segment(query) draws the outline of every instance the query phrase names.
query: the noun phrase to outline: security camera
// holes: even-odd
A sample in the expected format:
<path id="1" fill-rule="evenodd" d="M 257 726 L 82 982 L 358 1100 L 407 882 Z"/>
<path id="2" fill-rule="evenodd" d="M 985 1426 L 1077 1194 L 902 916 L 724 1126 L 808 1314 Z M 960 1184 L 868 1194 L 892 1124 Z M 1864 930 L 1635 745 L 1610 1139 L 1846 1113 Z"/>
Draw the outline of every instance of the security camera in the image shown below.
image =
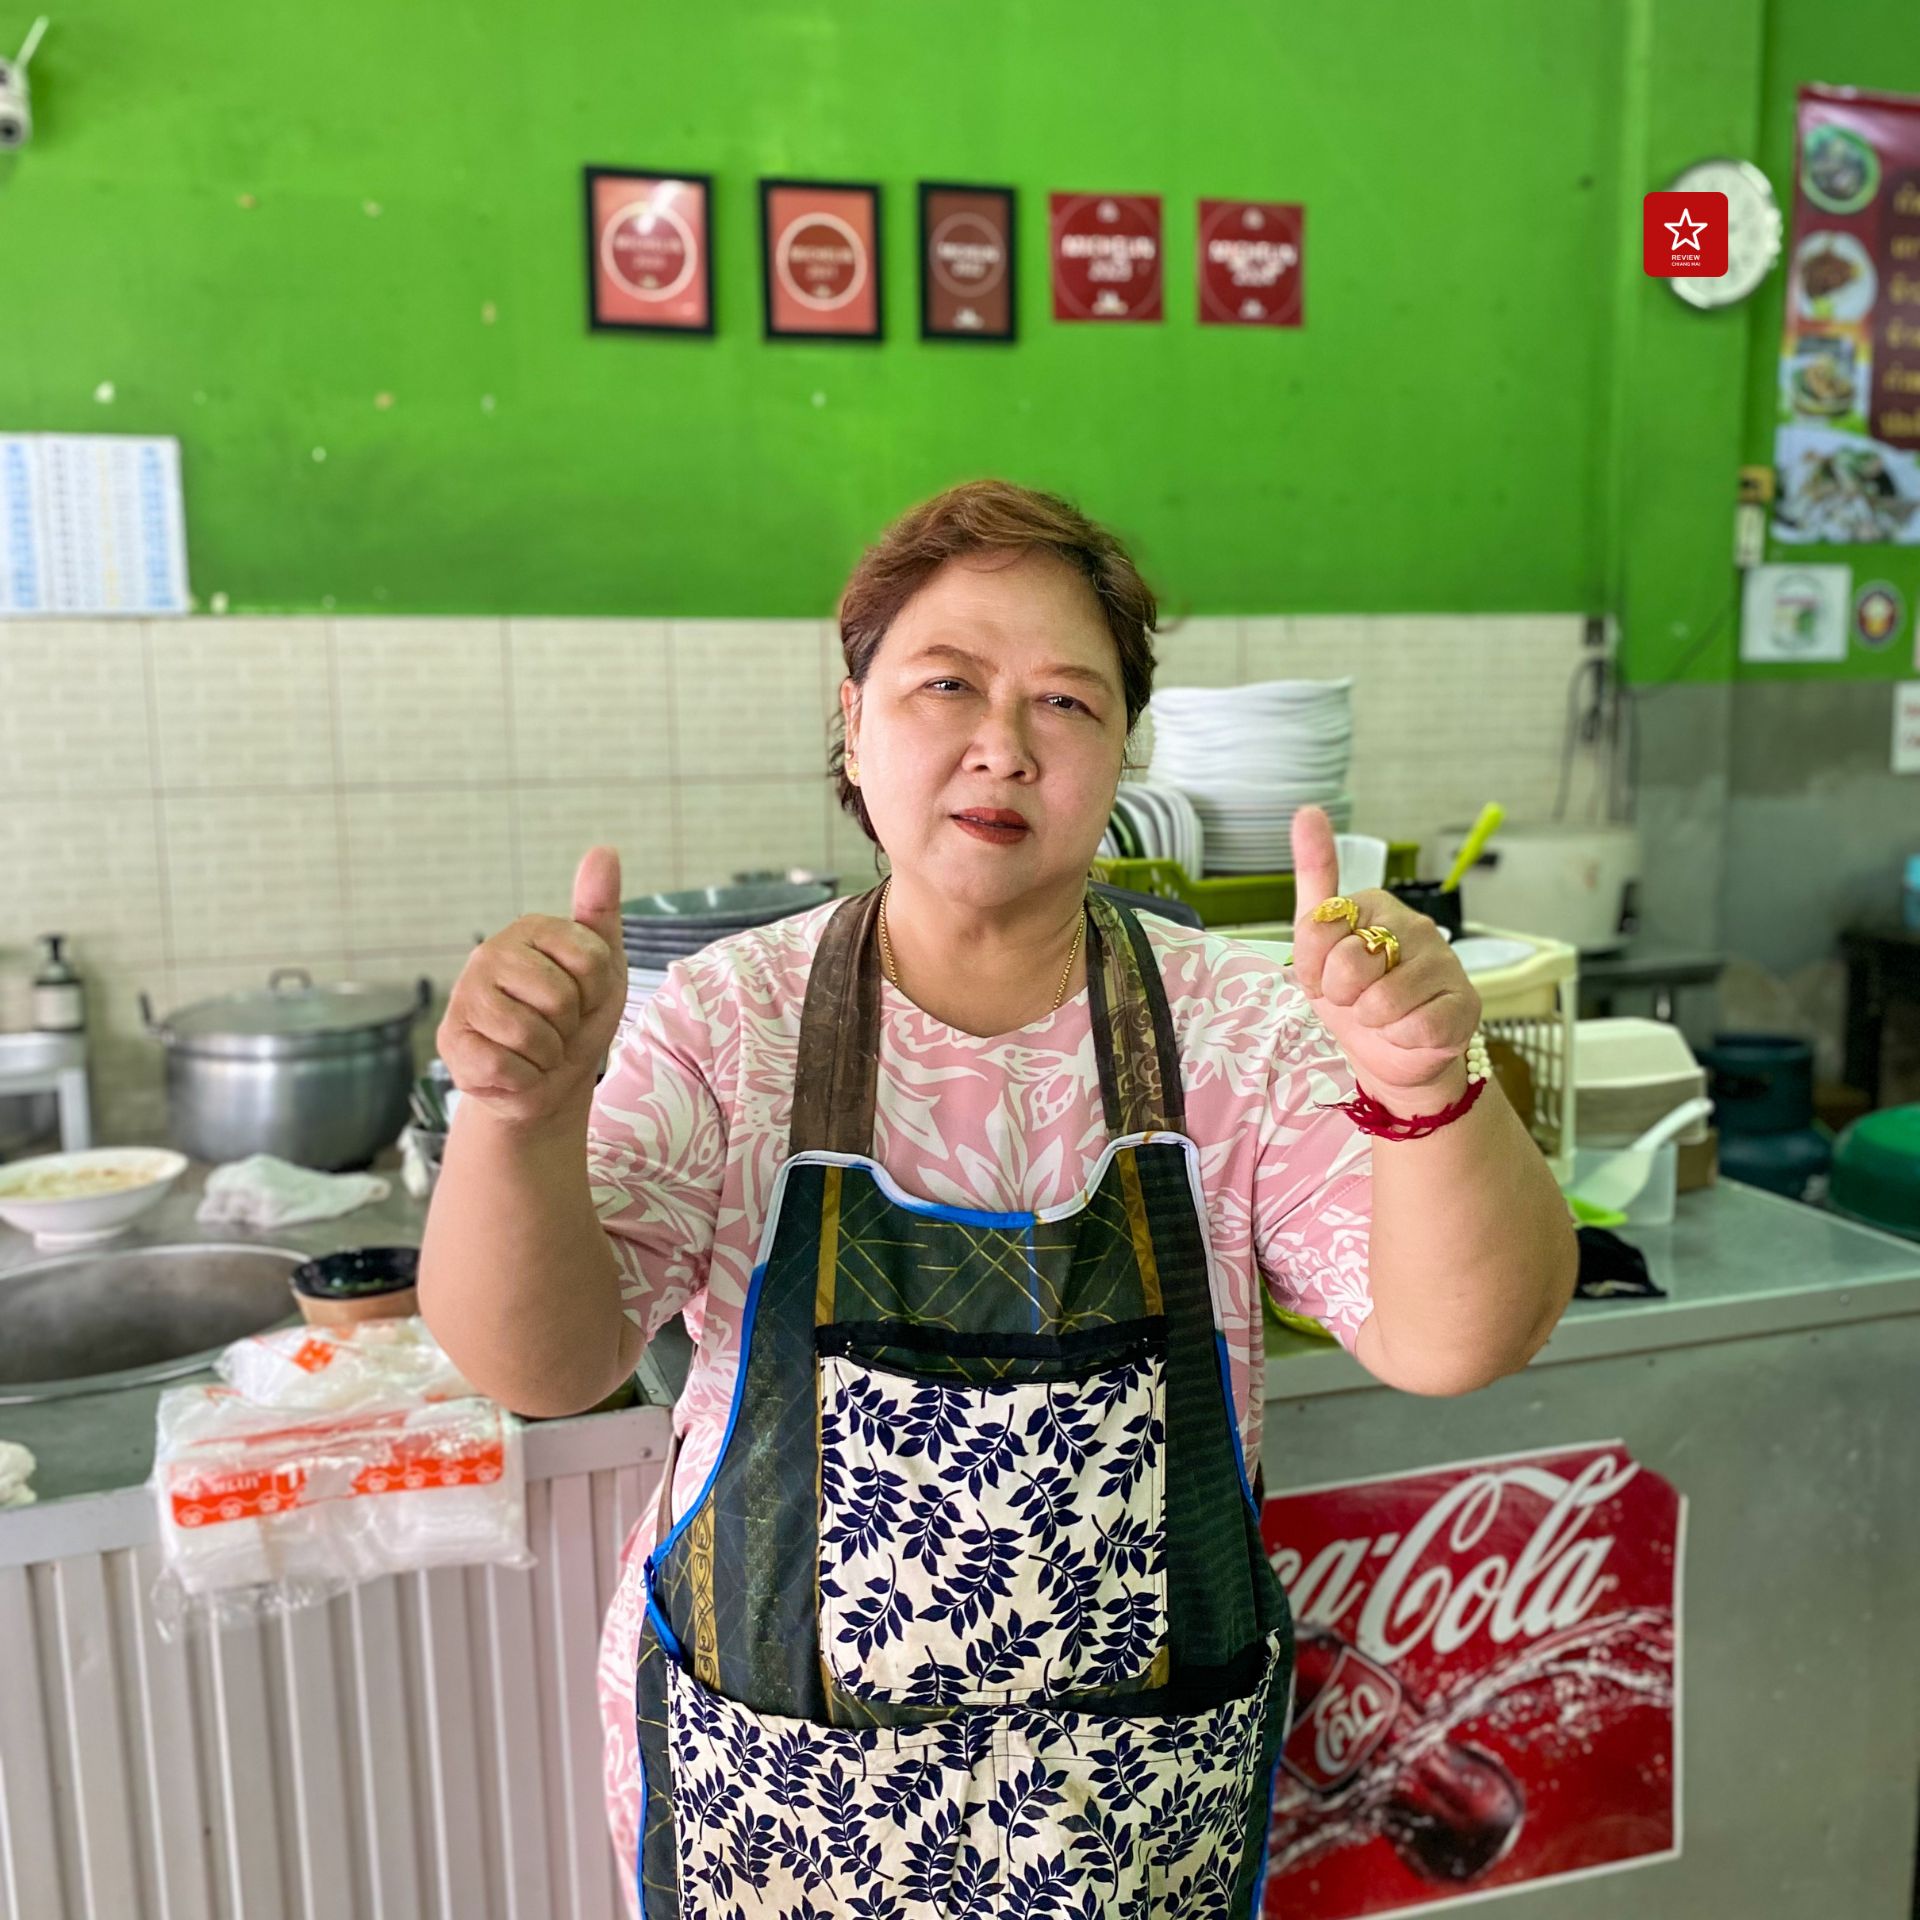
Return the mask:
<path id="1" fill-rule="evenodd" d="M 16 63 L 0 59 L 0 150 L 16 149 L 26 144 L 31 135 L 32 125 L 30 102 L 25 70 Z"/>
<path id="2" fill-rule="evenodd" d="M 42 17 L 35 21 L 17 58 L 10 60 L 0 57 L 0 150 L 18 149 L 27 143 L 33 133 L 28 68 L 47 25 L 46 19 Z"/>

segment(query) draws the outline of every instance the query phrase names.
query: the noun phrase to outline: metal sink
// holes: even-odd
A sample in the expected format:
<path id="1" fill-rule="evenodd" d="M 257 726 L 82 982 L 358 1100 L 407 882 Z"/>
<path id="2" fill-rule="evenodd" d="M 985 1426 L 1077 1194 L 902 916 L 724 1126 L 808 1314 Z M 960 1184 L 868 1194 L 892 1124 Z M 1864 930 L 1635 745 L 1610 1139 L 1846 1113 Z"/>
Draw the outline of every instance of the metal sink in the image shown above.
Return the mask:
<path id="1" fill-rule="evenodd" d="M 280 1249 L 228 1243 L 106 1249 L 63 1255 L 0 1272 L 0 1406 L 149 1384 L 199 1371 L 228 1343 L 291 1318 L 295 1310 L 288 1277 L 304 1256 Z"/>

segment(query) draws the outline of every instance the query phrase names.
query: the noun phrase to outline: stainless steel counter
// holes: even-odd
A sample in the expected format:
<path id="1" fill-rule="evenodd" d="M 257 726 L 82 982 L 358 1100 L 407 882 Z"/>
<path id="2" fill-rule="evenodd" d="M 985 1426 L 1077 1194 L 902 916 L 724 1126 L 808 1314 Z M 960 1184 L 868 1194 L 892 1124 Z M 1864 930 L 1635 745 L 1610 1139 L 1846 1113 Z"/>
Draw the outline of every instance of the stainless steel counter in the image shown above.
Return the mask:
<path id="1" fill-rule="evenodd" d="M 58 1539 L 57 1551 L 67 1551 L 74 1537 L 65 1526 L 49 1532 L 48 1505 L 84 1496 L 108 1494 L 142 1487 L 152 1467 L 156 1405 L 162 1390 L 177 1381 L 0 1408 L 0 1438 L 27 1445 L 36 1455 L 35 1507 L 0 1511 L 0 1565 L 49 1556 L 26 1548 L 28 1534 L 40 1545 Z M 190 1243 L 250 1244 L 282 1248 L 311 1256 L 353 1246 L 420 1244 L 427 1206 L 405 1193 L 396 1163 L 373 1169 L 392 1183 L 388 1197 L 336 1218 L 261 1233 L 203 1225 L 194 1218 L 210 1168 L 196 1163 L 160 1205 L 109 1248 Z M 678 1322 L 644 1359 L 639 1376 L 647 1405 L 669 1407 L 684 1376 L 689 1351 Z M 55 1256 L 35 1248 L 30 1238 L 0 1225 L 0 1335 L 4 1329 L 3 1306 L 6 1275 L 15 1268 Z M 534 1443 L 535 1461 L 545 1453 L 546 1441 Z M 182 1377 L 205 1380 L 208 1373 Z"/>
<path id="2" fill-rule="evenodd" d="M 1575 1302 L 1534 1368 L 1920 1312 L 1920 1246 L 1724 1180 L 1710 1189 L 1682 1197 L 1673 1225 L 1631 1233 L 1669 1299 Z M 143 1539 L 150 1525 L 141 1488 L 151 1468 L 157 1385 L 0 1410 L 0 1435 L 34 1449 L 38 1506 L 0 1513 L 0 1566 L 49 1557 L 81 1543 L 105 1547 L 130 1524 Z M 404 1193 L 395 1168 L 390 1198 L 343 1217 L 261 1236 L 199 1226 L 193 1217 L 207 1169 L 197 1166 L 159 1209 L 118 1245 L 188 1240 L 258 1240 L 314 1254 L 353 1244 L 419 1243 L 426 1209 Z M 1371 1389 L 1377 1384 L 1342 1350 L 1269 1326 L 1266 1399 L 1273 1401 Z M 642 1365 L 642 1383 L 649 1408 L 665 1408 L 684 1376 L 689 1351 L 677 1321 Z M 49 1508 L 70 1498 L 118 1493 L 131 1501 L 95 1512 L 84 1529 L 55 1519 Z M 39 1256 L 24 1237 L 0 1229 L 0 1287 L 8 1267 Z M 573 1424 L 553 1421 L 531 1430 L 529 1465 L 535 1470 L 551 1444 L 546 1432 Z"/>
<path id="3" fill-rule="evenodd" d="M 152 1466 L 155 1409 L 163 1384 L 0 1408 L 0 1437 L 29 1446 L 38 1462 L 32 1485 L 41 1503 L 139 1485 Z M 393 1186 L 388 1198 L 337 1218 L 262 1233 L 202 1225 L 194 1218 L 211 1167 L 196 1162 L 157 1207 L 101 1250 L 194 1243 L 246 1244 L 280 1248 L 312 1256 L 351 1246 L 418 1245 L 424 1228 L 425 1206 L 405 1193 L 397 1165 L 374 1168 Z M 4 1332 L 4 1286 L 9 1271 L 59 1256 L 36 1247 L 30 1237 L 0 1225 L 0 1337 Z"/>
<path id="4" fill-rule="evenodd" d="M 1668 1298 L 1574 1301 L 1533 1368 L 1721 1341 L 1828 1327 L 1920 1312 L 1920 1245 L 1724 1179 L 1710 1188 L 1680 1197 L 1672 1225 L 1623 1232 L 1647 1257 L 1651 1276 Z M 1270 1401 L 1369 1388 L 1377 1384 L 1344 1351 L 1269 1324 L 1266 1398 Z"/>

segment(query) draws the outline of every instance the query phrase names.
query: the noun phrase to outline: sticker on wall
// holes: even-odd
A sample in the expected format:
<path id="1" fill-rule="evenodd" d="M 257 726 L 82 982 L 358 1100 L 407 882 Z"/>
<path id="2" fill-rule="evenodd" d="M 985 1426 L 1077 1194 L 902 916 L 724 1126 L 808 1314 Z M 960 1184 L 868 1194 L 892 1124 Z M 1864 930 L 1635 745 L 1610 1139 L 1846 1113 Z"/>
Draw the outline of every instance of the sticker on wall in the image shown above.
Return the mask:
<path id="1" fill-rule="evenodd" d="M 1802 566 L 1775 564 L 1755 567 L 1744 576 L 1743 607 L 1740 651 L 1742 660 L 1751 663 L 1837 662 L 1846 659 L 1852 569 L 1838 565 Z"/>
<path id="2" fill-rule="evenodd" d="M 1162 225 L 1160 197 L 1055 193 L 1050 196 L 1053 318 L 1069 322 L 1157 322 L 1163 319 Z"/>
<path id="3" fill-rule="evenodd" d="M 1006 343 L 1015 339 L 1015 195 L 1012 189 L 925 182 L 919 188 L 921 263 L 921 337 Z"/>
<path id="4" fill-rule="evenodd" d="M 878 340 L 882 332 L 879 247 L 879 187 L 873 184 L 766 179 L 761 182 L 763 273 L 766 337 L 826 340 Z"/>
<path id="5" fill-rule="evenodd" d="M 1920 773 L 1920 682 L 1901 682 L 1894 686 L 1893 733 L 1891 771 L 1897 774 Z"/>
<path id="6" fill-rule="evenodd" d="M 1201 199 L 1197 227 L 1198 313 L 1202 324 L 1295 327 L 1303 323 L 1303 208 L 1297 204 Z"/>
<path id="7" fill-rule="evenodd" d="M 710 176 L 589 167 L 585 170 L 591 328 L 598 330 L 641 330 L 707 335 L 714 331 L 711 216 L 712 197 Z"/>
<path id="8" fill-rule="evenodd" d="M 1856 594 L 1853 605 L 1853 628 L 1860 645 L 1878 651 L 1888 646 L 1901 626 L 1904 612 L 1902 597 L 1892 583 L 1877 581 L 1866 585 Z"/>

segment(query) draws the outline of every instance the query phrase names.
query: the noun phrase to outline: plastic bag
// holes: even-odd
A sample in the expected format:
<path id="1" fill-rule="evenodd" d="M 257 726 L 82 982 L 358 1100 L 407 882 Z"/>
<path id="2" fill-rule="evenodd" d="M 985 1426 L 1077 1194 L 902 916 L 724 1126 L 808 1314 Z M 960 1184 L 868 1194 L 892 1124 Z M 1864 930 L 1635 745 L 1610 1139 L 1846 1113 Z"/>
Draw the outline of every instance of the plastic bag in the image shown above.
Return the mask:
<path id="1" fill-rule="evenodd" d="M 154 1477 L 165 1566 L 153 1590 L 156 1619 L 169 1640 L 184 1626 L 256 1619 L 323 1602 L 359 1582 L 392 1573 L 482 1563 L 524 1568 L 535 1564 L 526 1544 L 526 1499 L 520 1422 L 489 1400 L 467 1397 L 406 1406 L 380 1405 L 302 1412 L 255 1404 L 228 1386 L 193 1385 L 170 1389 L 160 1396 Z"/>
<path id="2" fill-rule="evenodd" d="M 420 1316 L 367 1320 L 344 1326 L 295 1326 L 233 1342 L 215 1361 L 215 1371 L 246 1400 L 265 1407 L 315 1410 L 406 1406 L 475 1396 L 475 1390 L 446 1357 Z"/>

